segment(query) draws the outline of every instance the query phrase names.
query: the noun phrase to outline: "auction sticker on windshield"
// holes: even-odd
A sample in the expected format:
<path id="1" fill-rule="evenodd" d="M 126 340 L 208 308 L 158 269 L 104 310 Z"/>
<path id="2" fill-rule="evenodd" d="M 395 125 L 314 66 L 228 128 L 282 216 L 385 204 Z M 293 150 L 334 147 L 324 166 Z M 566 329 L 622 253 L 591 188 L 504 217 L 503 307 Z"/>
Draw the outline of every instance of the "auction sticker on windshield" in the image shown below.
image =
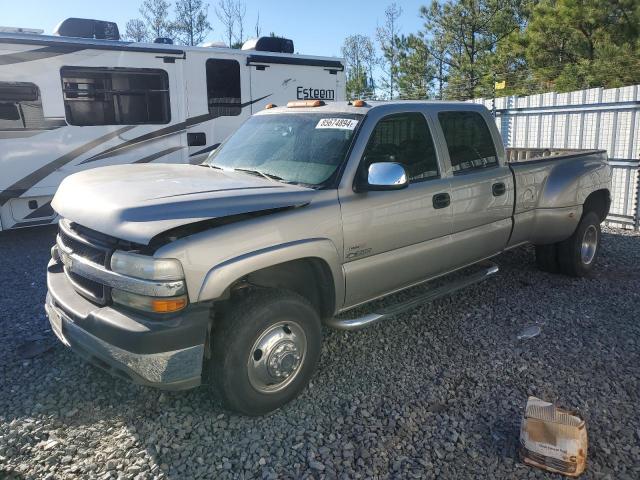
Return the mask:
<path id="1" fill-rule="evenodd" d="M 319 121 L 315 128 L 318 129 L 335 129 L 354 130 L 357 124 L 358 124 L 358 120 L 345 118 L 324 118 Z"/>

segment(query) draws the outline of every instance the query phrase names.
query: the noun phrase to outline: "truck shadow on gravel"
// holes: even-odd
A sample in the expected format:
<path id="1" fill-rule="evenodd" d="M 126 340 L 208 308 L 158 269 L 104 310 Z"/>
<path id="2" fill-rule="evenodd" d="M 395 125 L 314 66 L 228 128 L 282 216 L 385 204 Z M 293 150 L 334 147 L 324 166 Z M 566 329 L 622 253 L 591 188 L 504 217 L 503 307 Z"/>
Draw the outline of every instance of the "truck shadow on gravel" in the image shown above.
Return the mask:
<path id="1" fill-rule="evenodd" d="M 178 478 L 251 476 L 264 478 L 345 475 L 461 478 L 476 475 L 504 478 L 542 478 L 543 473 L 520 466 L 517 457 L 519 423 L 527 396 L 534 395 L 580 411 L 586 419 L 590 440 L 587 478 L 623 473 L 635 477 L 640 460 L 628 447 L 637 444 L 638 421 L 635 408 L 640 397 L 640 327 L 636 319 L 640 288 L 640 237 L 619 231 L 606 231 L 596 271 L 591 278 L 575 279 L 536 271 L 532 248 L 518 249 L 496 258 L 502 273 L 483 283 L 365 330 L 351 333 L 325 330 L 321 362 L 309 388 L 294 402 L 266 417 L 250 418 L 226 413 L 205 386 L 188 392 L 162 392 L 126 383 L 88 365 L 59 343 L 32 359 L 20 358 L 16 345 L 36 334 L 51 338 L 42 307 L 46 290 L 44 270 L 56 230 L 43 229 L 0 234 L 0 278 L 6 279 L 0 292 L 2 336 L 0 375 L 5 379 L 0 401 L 0 475 L 72 477 L 81 474 L 135 477 L 140 474 Z M 518 341 L 518 333 L 529 324 L 541 327 L 538 337 Z"/>

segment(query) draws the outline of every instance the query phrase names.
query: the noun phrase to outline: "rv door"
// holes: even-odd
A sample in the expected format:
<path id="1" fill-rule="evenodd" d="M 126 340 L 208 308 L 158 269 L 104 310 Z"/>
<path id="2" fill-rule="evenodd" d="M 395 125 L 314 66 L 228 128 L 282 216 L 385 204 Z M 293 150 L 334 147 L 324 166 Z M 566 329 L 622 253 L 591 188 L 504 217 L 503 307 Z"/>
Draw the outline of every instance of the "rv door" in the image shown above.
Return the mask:
<path id="1" fill-rule="evenodd" d="M 199 53 L 190 56 L 187 61 L 186 88 L 186 96 L 188 108 L 187 125 L 187 136 L 189 163 L 194 164 L 200 163 L 232 133 L 250 116 L 251 94 L 247 69 L 240 61 L 243 57 L 221 56 L 211 57 Z"/>

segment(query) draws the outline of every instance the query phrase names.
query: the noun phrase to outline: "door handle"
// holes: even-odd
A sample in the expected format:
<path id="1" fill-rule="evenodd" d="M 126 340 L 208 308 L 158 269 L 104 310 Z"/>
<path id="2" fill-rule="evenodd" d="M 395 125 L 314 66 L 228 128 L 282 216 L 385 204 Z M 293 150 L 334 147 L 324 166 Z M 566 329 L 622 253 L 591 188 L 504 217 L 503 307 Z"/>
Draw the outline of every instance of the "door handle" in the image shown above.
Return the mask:
<path id="1" fill-rule="evenodd" d="M 503 182 L 499 182 L 492 185 L 492 192 L 493 196 L 501 196 L 505 194 L 506 192 L 506 187 L 504 183 Z"/>
<path id="2" fill-rule="evenodd" d="M 450 204 L 450 195 L 447 193 L 438 193 L 440 194 L 435 194 L 432 199 L 434 209 L 439 209 L 448 207 Z"/>

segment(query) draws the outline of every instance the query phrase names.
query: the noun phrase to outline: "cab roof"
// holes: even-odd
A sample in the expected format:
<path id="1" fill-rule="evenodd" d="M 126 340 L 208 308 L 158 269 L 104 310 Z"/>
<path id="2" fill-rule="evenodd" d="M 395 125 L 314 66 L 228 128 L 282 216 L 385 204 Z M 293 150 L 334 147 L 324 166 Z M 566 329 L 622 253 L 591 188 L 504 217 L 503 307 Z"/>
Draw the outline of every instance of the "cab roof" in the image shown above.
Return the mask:
<path id="1" fill-rule="evenodd" d="M 364 106 L 354 107 L 351 101 L 328 101 L 322 106 L 313 107 L 309 106 L 300 107 L 276 106 L 264 109 L 256 113 L 258 115 L 263 115 L 287 113 L 303 113 L 344 114 L 357 114 L 364 115 L 374 110 L 396 110 L 399 105 L 406 106 L 429 108 L 439 111 L 449 109 L 458 110 L 462 109 L 474 111 L 486 110 L 483 105 L 469 102 L 453 101 L 423 100 L 412 100 L 370 101 L 366 100 Z"/>

